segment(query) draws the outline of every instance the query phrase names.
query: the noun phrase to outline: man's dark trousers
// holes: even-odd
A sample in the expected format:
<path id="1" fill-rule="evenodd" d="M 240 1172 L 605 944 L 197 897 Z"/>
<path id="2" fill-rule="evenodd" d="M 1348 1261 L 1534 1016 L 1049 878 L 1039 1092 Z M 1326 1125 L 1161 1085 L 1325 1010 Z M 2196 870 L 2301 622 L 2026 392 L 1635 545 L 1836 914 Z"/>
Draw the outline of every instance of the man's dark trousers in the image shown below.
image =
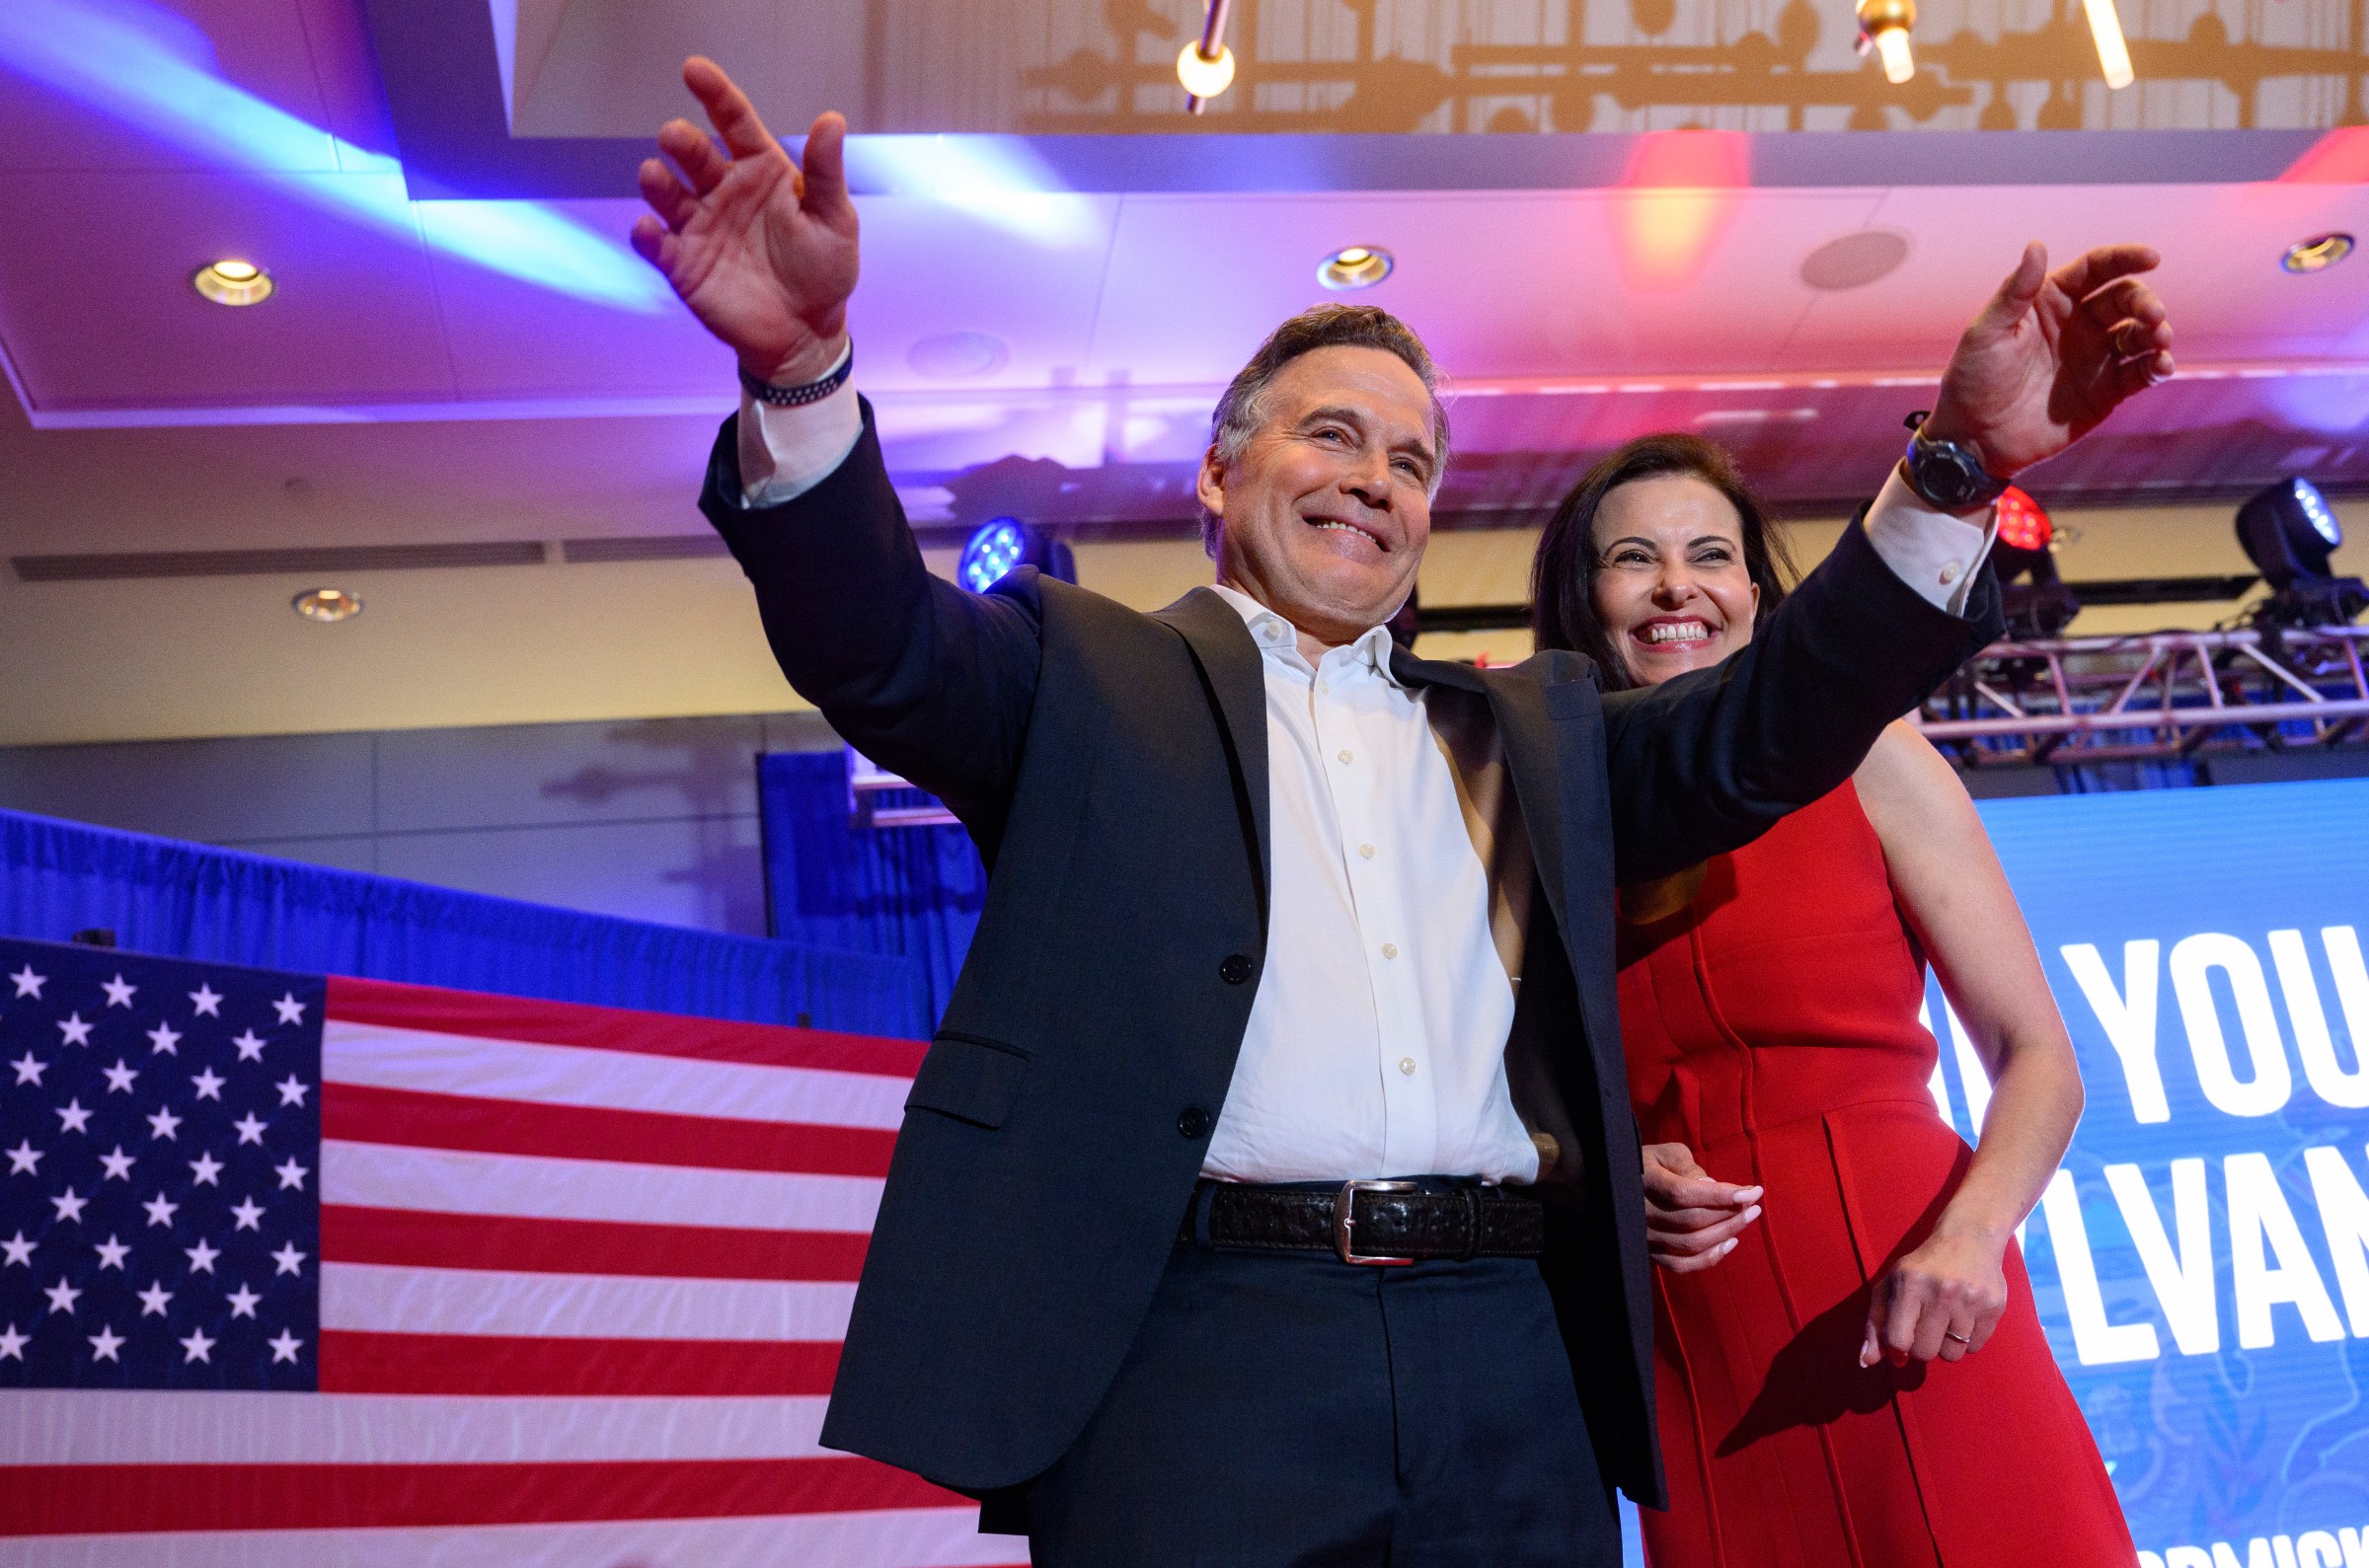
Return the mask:
<path id="1" fill-rule="evenodd" d="M 1118 1377 L 1076 1445 L 1050 1471 L 1002 1506 L 1025 1502 L 1035 1568 L 1619 1568 L 1619 1525 L 1587 1436 L 1551 1298 L 1534 1259 L 1434 1260 L 1395 1268 L 1345 1264 L 1330 1253 L 1234 1250 L 1210 1246 L 1205 1239 L 1180 1241 Z"/>

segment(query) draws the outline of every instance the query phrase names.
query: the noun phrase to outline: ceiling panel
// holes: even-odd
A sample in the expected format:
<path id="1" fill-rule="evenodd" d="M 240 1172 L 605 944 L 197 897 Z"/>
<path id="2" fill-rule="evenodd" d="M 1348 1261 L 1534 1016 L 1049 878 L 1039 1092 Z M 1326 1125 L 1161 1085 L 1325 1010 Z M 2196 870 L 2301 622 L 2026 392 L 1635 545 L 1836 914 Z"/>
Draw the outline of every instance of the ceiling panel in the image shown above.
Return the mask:
<path id="1" fill-rule="evenodd" d="M 416 240 L 324 218 L 318 206 L 228 175 L 93 171 L 74 181 L 75 199 L 53 206 L 38 229 L 12 224 L 0 240 L 0 339 L 39 411 L 230 404 L 354 403 L 450 398 L 453 385 L 424 259 Z M 266 261 L 280 282 L 276 295 L 260 306 L 230 310 L 201 300 L 187 282 L 194 267 L 225 255 Z M 334 183 L 400 205 L 400 181 L 388 176 L 289 176 L 297 187 Z"/>

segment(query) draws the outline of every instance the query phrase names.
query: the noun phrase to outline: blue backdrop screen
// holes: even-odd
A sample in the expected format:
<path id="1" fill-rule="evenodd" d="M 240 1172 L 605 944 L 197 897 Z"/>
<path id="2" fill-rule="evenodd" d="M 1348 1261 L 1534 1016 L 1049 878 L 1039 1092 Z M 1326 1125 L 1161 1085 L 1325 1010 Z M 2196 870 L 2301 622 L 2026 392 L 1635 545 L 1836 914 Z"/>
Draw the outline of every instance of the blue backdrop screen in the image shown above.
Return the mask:
<path id="1" fill-rule="evenodd" d="M 1988 801 L 1981 812 L 2025 914 L 2083 1067 L 2088 1108 L 2063 1169 L 2025 1230 L 2025 1250 L 2044 1325 L 2118 1487 L 2145 1568 L 2366 1568 L 2369 1558 L 2369 781 Z M 1978 1131 L 1987 1083 L 1936 986 L 1928 994 L 1945 1063 L 1937 1087 L 1961 1133 Z"/>

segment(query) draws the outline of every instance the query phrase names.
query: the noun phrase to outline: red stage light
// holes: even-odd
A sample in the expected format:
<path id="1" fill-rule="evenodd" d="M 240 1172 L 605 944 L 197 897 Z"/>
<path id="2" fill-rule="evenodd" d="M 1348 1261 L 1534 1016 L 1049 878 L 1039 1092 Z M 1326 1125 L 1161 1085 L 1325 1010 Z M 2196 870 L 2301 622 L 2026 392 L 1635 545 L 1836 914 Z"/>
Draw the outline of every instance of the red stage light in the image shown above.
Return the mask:
<path id="1" fill-rule="evenodd" d="M 2047 513 L 2033 498 L 2017 486 L 2009 485 L 1996 502 L 1998 542 L 2012 549 L 2025 552 L 2037 552 L 2047 549 L 2054 531 Z"/>

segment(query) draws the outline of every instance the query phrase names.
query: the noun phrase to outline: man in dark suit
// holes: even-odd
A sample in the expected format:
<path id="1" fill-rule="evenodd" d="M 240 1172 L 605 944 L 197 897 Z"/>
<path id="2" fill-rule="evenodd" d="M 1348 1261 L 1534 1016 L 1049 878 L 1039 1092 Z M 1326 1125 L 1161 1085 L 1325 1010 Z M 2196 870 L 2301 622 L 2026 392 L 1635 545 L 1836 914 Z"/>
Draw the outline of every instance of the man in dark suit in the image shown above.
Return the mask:
<path id="1" fill-rule="evenodd" d="M 2053 451 L 2171 365 L 2161 306 L 2137 279 L 2151 253 L 2098 252 L 2049 276 L 2035 248 L 1967 334 L 1917 455 L 1747 648 L 1717 670 L 1605 700 L 1574 654 L 1486 672 L 1394 651 L 1383 626 L 1413 588 L 1448 440 L 1422 345 L 1384 312 L 1332 307 L 1284 323 L 1223 396 L 1198 485 L 1219 581 L 1151 616 L 1024 569 L 973 595 L 925 571 L 850 379 L 844 313 L 858 261 L 835 114 L 817 120 L 798 168 L 713 64 L 685 66 L 724 147 L 679 119 L 662 129 L 636 243 L 741 361 L 745 400 L 718 441 L 702 504 L 746 569 L 782 669 L 855 746 L 944 798 L 991 865 L 990 896 L 954 1000 L 910 1094 L 823 1437 L 983 1499 L 983 1529 L 1026 1530 L 1039 1564 L 1613 1564 L 1620 1556 L 1609 1486 L 1656 1502 L 1643 1193 L 1614 1008 L 1612 889 L 1726 851 L 1845 780 L 1878 732 L 1998 630 L 1982 485 Z"/>

